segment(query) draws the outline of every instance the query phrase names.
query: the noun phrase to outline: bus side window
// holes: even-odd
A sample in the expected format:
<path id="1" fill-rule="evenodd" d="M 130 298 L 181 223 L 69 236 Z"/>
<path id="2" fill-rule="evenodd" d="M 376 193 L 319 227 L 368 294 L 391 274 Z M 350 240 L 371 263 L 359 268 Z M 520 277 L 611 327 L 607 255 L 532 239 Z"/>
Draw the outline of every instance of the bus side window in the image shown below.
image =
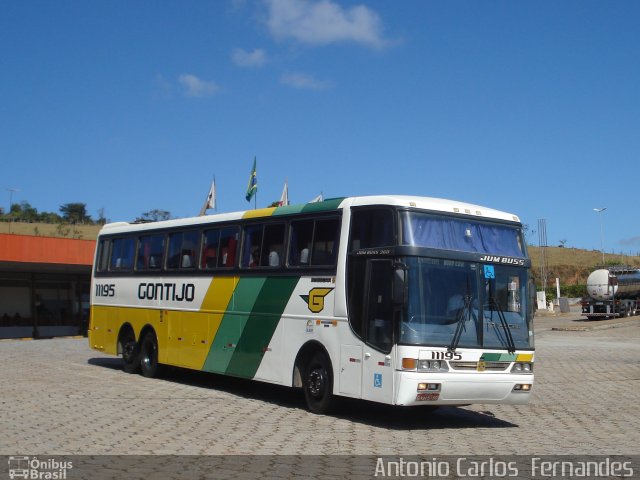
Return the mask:
<path id="1" fill-rule="evenodd" d="M 254 268 L 261 264 L 260 261 L 260 254 L 262 245 L 264 225 L 260 224 L 261 225 L 251 225 L 244 228 L 241 264 L 241 267 L 246 268 Z"/>
<path id="2" fill-rule="evenodd" d="M 219 228 L 214 230 L 208 230 L 203 233 L 203 245 L 201 263 L 201 268 L 207 269 L 216 268 L 217 254 L 220 238 L 220 232 Z"/>
<path id="3" fill-rule="evenodd" d="M 280 260 L 282 256 L 284 242 L 285 224 L 269 224 L 265 226 L 263 243 L 260 266 L 276 267 L 280 266 Z"/>
<path id="4" fill-rule="evenodd" d="M 313 235 L 314 221 L 312 220 L 291 221 L 290 232 L 290 243 L 288 261 L 289 266 L 303 266 L 309 264 L 310 256 L 310 249 L 313 239 Z"/>
<path id="5" fill-rule="evenodd" d="M 129 238 L 120 238 L 112 240 L 112 247 L 109 271 L 128 271 L 132 269 L 134 256 L 135 242 L 135 238 L 131 237 Z"/>
<path id="6" fill-rule="evenodd" d="M 354 250 L 364 248 L 372 248 L 391 245 L 395 244 L 394 233 L 393 211 L 386 209 L 367 209 L 363 210 L 352 210 L 351 227 L 350 250 Z"/>
<path id="7" fill-rule="evenodd" d="M 138 248 L 136 264 L 136 270 L 141 270 L 160 269 L 162 265 L 162 259 L 164 248 L 164 235 L 151 235 L 147 236 L 143 236 L 138 239 Z"/>
<path id="8" fill-rule="evenodd" d="M 311 265 L 335 265 L 337 257 L 337 253 L 339 241 L 340 220 L 336 218 L 322 220 L 316 220 L 313 243 L 313 248 L 311 258 Z"/>
<path id="9" fill-rule="evenodd" d="M 236 257 L 236 253 L 239 234 L 239 230 L 238 227 L 227 227 L 222 229 L 220 236 L 218 264 L 219 267 L 232 267 L 235 265 Z"/>
<path id="10" fill-rule="evenodd" d="M 97 272 L 103 272 L 108 269 L 108 265 L 111 243 L 109 239 L 101 239 L 98 246 L 97 265 Z"/>
<path id="11" fill-rule="evenodd" d="M 198 231 L 192 231 L 172 233 L 169 237 L 169 244 L 167 262 L 167 268 L 172 269 L 190 269 L 196 267 L 196 253 L 198 245 Z"/>

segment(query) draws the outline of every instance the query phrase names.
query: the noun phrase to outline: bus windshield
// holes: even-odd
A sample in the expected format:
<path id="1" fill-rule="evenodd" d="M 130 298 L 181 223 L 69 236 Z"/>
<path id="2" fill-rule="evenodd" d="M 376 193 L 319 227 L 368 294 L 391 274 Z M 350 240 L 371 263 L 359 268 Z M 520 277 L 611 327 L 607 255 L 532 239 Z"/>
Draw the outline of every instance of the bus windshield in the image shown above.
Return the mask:
<path id="1" fill-rule="evenodd" d="M 496 255 L 504 255 L 522 258 L 525 257 L 521 231 L 518 227 L 508 225 L 483 223 L 478 221 L 447 217 L 441 217 L 420 212 L 410 212 L 402 213 L 402 244 L 407 245 L 459 251 L 486 253 Z"/>
<path id="2" fill-rule="evenodd" d="M 525 268 L 463 261 L 415 257 L 405 258 L 408 275 L 408 300 L 401 319 L 399 344 L 476 348 L 514 349 L 533 348 L 533 335 L 531 325 L 531 314 L 526 293 L 527 273 Z"/>

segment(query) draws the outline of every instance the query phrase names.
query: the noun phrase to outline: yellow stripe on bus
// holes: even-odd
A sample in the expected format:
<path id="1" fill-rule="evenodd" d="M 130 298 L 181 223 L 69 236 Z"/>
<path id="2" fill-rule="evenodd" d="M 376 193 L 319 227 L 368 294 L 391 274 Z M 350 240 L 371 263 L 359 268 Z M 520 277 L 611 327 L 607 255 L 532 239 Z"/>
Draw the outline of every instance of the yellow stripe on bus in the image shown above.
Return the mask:
<path id="1" fill-rule="evenodd" d="M 531 362 L 533 359 L 533 354 L 518 354 L 516 360 L 518 362 Z"/>
<path id="2" fill-rule="evenodd" d="M 269 207 L 271 208 L 267 208 L 251 210 L 247 211 L 244 213 L 242 218 L 246 219 L 251 218 L 265 217 L 272 216 L 273 213 L 276 209 L 276 207 Z"/>
<path id="3" fill-rule="evenodd" d="M 217 276 L 212 280 L 201 306 L 200 312 L 207 314 L 208 320 L 208 335 L 206 351 L 202 350 L 202 356 L 190 359 L 194 364 L 192 368 L 202 369 L 210 348 L 218 331 L 224 315 L 227 310 L 233 310 L 233 305 L 229 303 L 232 301 L 233 293 L 239 281 L 239 277 L 223 277 Z"/>

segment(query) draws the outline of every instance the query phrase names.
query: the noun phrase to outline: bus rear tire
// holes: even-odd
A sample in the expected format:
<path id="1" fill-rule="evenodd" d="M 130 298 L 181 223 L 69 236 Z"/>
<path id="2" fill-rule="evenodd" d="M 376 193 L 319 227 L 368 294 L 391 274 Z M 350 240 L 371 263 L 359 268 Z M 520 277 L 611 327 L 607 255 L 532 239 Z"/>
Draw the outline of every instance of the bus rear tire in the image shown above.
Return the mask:
<path id="1" fill-rule="evenodd" d="M 126 373 L 138 373 L 140 366 L 140 351 L 139 346 L 135 339 L 134 333 L 130 328 L 122 332 L 120 336 L 118 349 L 122 352 L 122 356 L 124 364 L 123 369 Z"/>
<path id="2" fill-rule="evenodd" d="M 153 378 L 159 375 L 160 370 L 160 366 L 158 363 L 158 345 L 156 336 L 154 332 L 149 331 L 144 336 L 141 343 L 140 349 L 139 366 L 144 377 Z"/>
<path id="3" fill-rule="evenodd" d="M 309 410 L 313 413 L 322 415 L 329 413 L 334 403 L 333 393 L 333 381 L 331 365 L 325 354 L 318 352 L 311 357 L 311 360 L 307 363 L 303 379 L 303 387 L 306 404 Z"/>

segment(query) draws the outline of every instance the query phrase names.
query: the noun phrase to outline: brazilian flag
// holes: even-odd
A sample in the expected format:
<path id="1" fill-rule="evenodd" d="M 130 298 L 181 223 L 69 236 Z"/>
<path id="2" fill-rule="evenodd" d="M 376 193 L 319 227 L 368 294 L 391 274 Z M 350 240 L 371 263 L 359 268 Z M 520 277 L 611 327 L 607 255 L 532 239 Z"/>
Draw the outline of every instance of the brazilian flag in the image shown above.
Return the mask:
<path id="1" fill-rule="evenodd" d="M 256 193 L 257 192 L 257 188 L 256 163 L 256 158 L 254 157 L 253 167 L 250 176 L 247 190 L 245 199 L 249 202 Z"/>

